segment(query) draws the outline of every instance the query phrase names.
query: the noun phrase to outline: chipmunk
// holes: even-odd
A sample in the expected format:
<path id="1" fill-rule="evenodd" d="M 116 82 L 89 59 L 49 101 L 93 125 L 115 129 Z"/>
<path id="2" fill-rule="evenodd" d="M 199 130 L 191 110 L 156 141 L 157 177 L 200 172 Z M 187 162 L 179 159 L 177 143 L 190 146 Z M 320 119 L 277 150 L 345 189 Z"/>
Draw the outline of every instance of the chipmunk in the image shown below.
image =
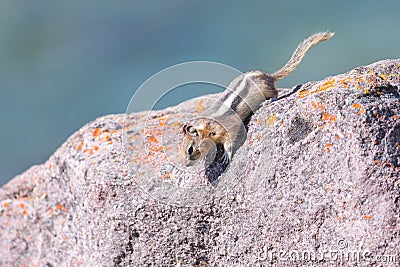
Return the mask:
<path id="1" fill-rule="evenodd" d="M 321 32 L 313 34 L 302 42 L 298 46 L 288 62 L 280 69 L 272 74 L 257 70 L 248 72 L 241 75 L 234 79 L 223 93 L 218 99 L 215 107 L 211 107 L 209 112 L 203 116 L 195 118 L 183 125 L 182 130 L 184 135 L 181 147 L 181 152 L 186 166 L 190 166 L 204 158 L 215 148 L 219 147 L 223 147 L 222 161 L 225 165 L 230 162 L 234 153 L 244 142 L 247 136 L 247 132 L 244 125 L 246 120 L 249 119 L 265 100 L 278 98 L 278 91 L 275 87 L 275 82 L 285 77 L 293 71 L 299 64 L 309 49 L 313 46 L 332 37 L 334 33 Z"/>

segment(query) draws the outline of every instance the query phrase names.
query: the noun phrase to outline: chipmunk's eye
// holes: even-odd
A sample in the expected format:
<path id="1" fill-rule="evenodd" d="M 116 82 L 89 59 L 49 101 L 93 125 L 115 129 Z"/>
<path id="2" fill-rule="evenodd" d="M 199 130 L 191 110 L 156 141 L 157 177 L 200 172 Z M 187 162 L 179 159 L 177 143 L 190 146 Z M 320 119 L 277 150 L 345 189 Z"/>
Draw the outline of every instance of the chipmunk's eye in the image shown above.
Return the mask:
<path id="1" fill-rule="evenodd" d="M 198 136 L 198 132 L 197 132 L 196 128 L 190 125 L 188 125 L 184 128 L 187 133 L 188 133 L 192 136 Z"/>
<path id="2" fill-rule="evenodd" d="M 212 132 L 211 131 L 210 136 L 215 136 L 216 134 L 216 132 Z"/>
<path id="3" fill-rule="evenodd" d="M 189 126 L 188 125 L 187 130 L 189 133 L 193 133 L 197 131 L 196 130 L 193 126 Z"/>
<path id="4" fill-rule="evenodd" d="M 189 146 L 187 150 L 188 155 L 192 155 L 193 151 L 194 151 L 193 146 Z"/>

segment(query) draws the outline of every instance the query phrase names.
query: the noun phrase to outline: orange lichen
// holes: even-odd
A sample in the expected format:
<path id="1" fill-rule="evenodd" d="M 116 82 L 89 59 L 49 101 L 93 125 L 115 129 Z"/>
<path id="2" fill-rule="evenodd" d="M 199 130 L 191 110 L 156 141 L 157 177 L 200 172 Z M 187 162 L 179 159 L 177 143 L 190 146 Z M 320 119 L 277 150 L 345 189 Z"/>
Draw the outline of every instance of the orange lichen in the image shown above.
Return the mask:
<path id="1" fill-rule="evenodd" d="M 151 151 L 156 152 L 162 151 L 163 149 L 163 147 L 161 146 L 150 145 L 150 147 L 149 147 Z"/>
<path id="2" fill-rule="evenodd" d="M 78 146 L 76 148 L 77 150 L 81 150 L 84 143 L 84 140 L 82 140 Z"/>
<path id="3" fill-rule="evenodd" d="M 352 106 L 354 108 L 361 108 L 361 104 L 357 103 L 353 103 Z"/>
<path id="4" fill-rule="evenodd" d="M 6 202 L 2 205 L 6 208 L 9 206 L 9 203 Z"/>
<path id="5" fill-rule="evenodd" d="M 316 109 L 317 108 L 317 104 L 313 101 L 311 102 L 313 107 Z"/>
<path id="6" fill-rule="evenodd" d="M 335 86 L 336 84 L 334 79 L 331 79 L 327 81 L 320 86 L 316 89 L 316 92 L 321 92 L 326 90 L 330 88 Z"/>
<path id="7" fill-rule="evenodd" d="M 335 138 L 337 140 L 341 139 L 340 138 L 340 136 L 339 135 L 335 135 L 334 139 Z"/>
<path id="8" fill-rule="evenodd" d="M 398 115 L 394 115 L 391 117 L 393 120 L 396 120 L 400 117 Z"/>
<path id="9" fill-rule="evenodd" d="M 28 215 L 28 211 L 26 210 L 24 210 L 23 213 L 24 216 Z"/>
<path id="10" fill-rule="evenodd" d="M 149 136 L 148 140 L 151 142 L 158 143 L 158 139 L 152 135 L 150 136 Z"/>
<path id="11" fill-rule="evenodd" d="M 323 151 L 326 152 L 330 152 L 330 147 L 324 147 Z"/>
<path id="12" fill-rule="evenodd" d="M 331 148 L 333 145 L 332 143 L 327 143 L 324 148 L 323 151 L 326 152 L 330 152 Z"/>
<path id="13" fill-rule="evenodd" d="M 308 90 L 303 90 L 299 92 L 299 96 L 300 98 L 304 98 L 308 96 L 309 94 L 310 96 L 310 91 Z"/>
<path id="14" fill-rule="evenodd" d="M 159 118 L 160 123 L 159 121 L 159 126 L 162 127 L 166 125 L 166 121 L 168 120 L 168 117 L 166 116 L 162 117 Z"/>
<path id="15" fill-rule="evenodd" d="M 67 209 L 63 204 L 59 203 L 58 205 L 57 203 L 56 209 L 59 211 L 63 210 L 66 211 Z"/>
<path id="16" fill-rule="evenodd" d="M 172 171 L 168 171 L 170 172 L 166 172 L 162 174 L 161 173 L 161 178 L 165 180 L 170 178 L 170 177 L 172 173 Z"/>
<path id="17" fill-rule="evenodd" d="M 47 212 L 51 215 L 53 215 L 54 212 L 52 207 L 49 207 L 47 210 Z"/>
<path id="18" fill-rule="evenodd" d="M 364 215 L 363 218 L 367 220 L 369 220 L 373 218 L 373 216 L 369 215 Z"/>
<path id="19" fill-rule="evenodd" d="M 94 150 L 98 151 L 99 149 L 99 147 L 98 146 L 94 146 Z"/>
<path id="20" fill-rule="evenodd" d="M 312 101 L 311 103 L 312 103 L 313 108 L 318 109 L 321 111 L 324 111 L 325 110 L 325 106 L 321 103 L 323 102 L 316 102 Z"/>
<path id="21" fill-rule="evenodd" d="M 365 113 L 365 109 L 364 108 L 360 108 L 359 112 L 357 113 L 360 115 Z"/>
<path id="22" fill-rule="evenodd" d="M 21 209 L 25 208 L 25 207 L 24 203 L 20 203 L 22 204 L 19 204 L 19 206 Z"/>
<path id="23" fill-rule="evenodd" d="M 326 113 L 324 113 L 322 118 L 323 120 L 329 122 L 327 123 L 332 123 L 336 121 L 336 116 L 332 114 Z"/>
<path id="24" fill-rule="evenodd" d="M 396 148 L 399 147 L 399 143 L 397 141 L 394 145 Z"/>
<path id="25" fill-rule="evenodd" d="M 100 129 L 99 128 L 95 128 L 93 132 L 93 136 L 95 137 L 99 136 L 100 132 Z"/>

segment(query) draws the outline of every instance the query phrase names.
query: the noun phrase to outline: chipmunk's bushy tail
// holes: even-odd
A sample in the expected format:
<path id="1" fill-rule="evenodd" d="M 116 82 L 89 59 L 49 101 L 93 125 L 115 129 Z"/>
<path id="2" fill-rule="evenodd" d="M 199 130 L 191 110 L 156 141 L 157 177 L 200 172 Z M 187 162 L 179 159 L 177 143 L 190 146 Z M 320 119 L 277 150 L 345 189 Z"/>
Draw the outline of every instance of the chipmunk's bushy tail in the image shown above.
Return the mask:
<path id="1" fill-rule="evenodd" d="M 272 76 L 275 82 L 285 77 L 293 71 L 299 64 L 308 50 L 313 46 L 323 41 L 330 39 L 334 34 L 335 33 L 322 32 L 320 33 L 316 33 L 312 35 L 306 39 L 300 44 L 298 46 L 289 61 L 280 69 L 273 74 L 272 75 Z"/>

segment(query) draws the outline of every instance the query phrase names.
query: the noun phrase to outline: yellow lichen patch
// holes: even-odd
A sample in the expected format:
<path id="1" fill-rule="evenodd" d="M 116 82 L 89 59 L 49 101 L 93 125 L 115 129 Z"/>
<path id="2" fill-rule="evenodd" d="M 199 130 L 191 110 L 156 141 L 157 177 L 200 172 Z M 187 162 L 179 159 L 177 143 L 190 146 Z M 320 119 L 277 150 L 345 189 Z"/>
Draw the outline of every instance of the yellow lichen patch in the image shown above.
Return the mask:
<path id="1" fill-rule="evenodd" d="M 347 88 L 350 86 L 348 85 L 351 81 L 351 79 L 349 78 L 343 78 L 345 79 L 338 80 L 337 83 L 339 83 L 344 87 L 342 88 Z"/>
<path id="2" fill-rule="evenodd" d="M 303 91 L 299 91 L 299 96 L 300 98 L 304 98 L 310 95 L 310 91 L 308 90 L 301 90 Z"/>
<path id="3" fill-rule="evenodd" d="M 312 103 L 313 108 L 320 110 L 320 111 L 324 111 L 325 109 L 324 104 L 323 106 L 322 102 L 316 102 L 312 101 L 311 103 Z"/>
<path id="4" fill-rule="evenodd" d="M 267 125 L 269 126 L 275 122 L 277 121 L 277 116 L 274 114 L 273 114 L 269 116 L 267 120 Z"/>
<path id="5" fill-rule="evenodd" d="M 316 92 L 321 92 L 333 87 L 337 84 L 336 83 L 334 79 L 331 79 L 325 82 L 320 86 L 316 89 Z"/>
<path id="6" fill-rule="evenodd" d="M 259 125 L 263 125 L 262 124 L 264 121 L 264 117 L 263 117 L 259 119 L 258 118 L 257 122 Z"/>
<path id="7" fill-rule="evenodd" d="M 197 100 L 195 107 L 196 112 L 200 113 L 203 112 L 204 108 L 203 104 L 204 102 L 204 100 L 202 99 L 198 101 Z"/>

